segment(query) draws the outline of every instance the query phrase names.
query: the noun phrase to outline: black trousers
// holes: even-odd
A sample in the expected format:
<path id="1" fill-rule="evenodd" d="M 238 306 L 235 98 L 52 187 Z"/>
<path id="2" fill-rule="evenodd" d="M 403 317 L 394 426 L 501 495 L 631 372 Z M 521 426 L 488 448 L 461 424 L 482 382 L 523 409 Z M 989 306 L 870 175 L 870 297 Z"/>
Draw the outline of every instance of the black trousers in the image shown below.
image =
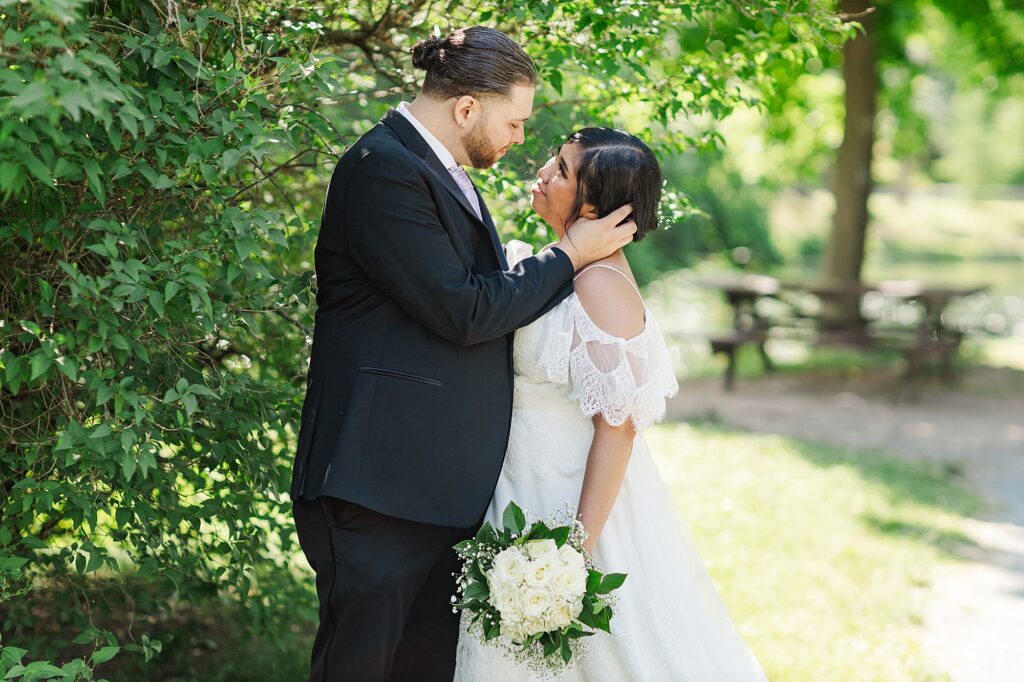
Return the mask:
<path id="1" fill-rule="evenodd" d="M 459 615 L 453 614 L 450 599 L 455 593 L 455 577 L 460 565 L 452 546 L 474 534 L 476 528 L 455 528 L 418 523 L 384 515 L 353 503 L 322 495 L 314 500 L 294 500 L 292 509 L 301 548 L 316 574 L 316 588 L 319 601 L 319 625 L 312 649 L 310 682 L 323 682 L 339 680 L 449 682 L 454 674 Z"/>

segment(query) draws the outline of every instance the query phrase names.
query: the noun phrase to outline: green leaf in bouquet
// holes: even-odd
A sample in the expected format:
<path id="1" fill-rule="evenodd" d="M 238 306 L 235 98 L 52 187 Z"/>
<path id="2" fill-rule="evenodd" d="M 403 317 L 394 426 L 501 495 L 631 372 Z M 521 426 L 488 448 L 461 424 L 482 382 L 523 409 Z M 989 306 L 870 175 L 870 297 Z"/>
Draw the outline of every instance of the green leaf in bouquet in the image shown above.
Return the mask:
<path id="1" fill-rule="evenodd" d="M 469 552 L 475 545 L 476 541 L 472 539 L 468 539 L 459 543 L 454 546 L 455 551 L 460 554 L 465 554 Z"/>
<path id="2" fill-rule="evenodd" d="M 492 541 L 496 535 L 493 528 L 489 522 L 484 522 L 474 538 L 476 542 L 483 542 Z"/>
<path id="3" fill-rule="evenodd" d="M 590 606 L 591 613 L 597 614 L 601 612 L 606 607 L 607 603 L 603 599 L 594 598 Z"/>
<path id="4" fill-rule="evenodd" d="M 572 653 L 569 644 L 570 639 L 566 638 L 561 638 L 560 647 L 561 652 L 561 656 L 564 662 L 568 664 L 572 657 Z"/>
<path id="5" fill-rule="evenodd" d="M 539 521 L 534 524 L 527 533 L 522 536 L 517 540 L 516 545 L 522 545 L 529 541 L 535 540 L 546 539 L 550 537 L 550 530 L 545 523 Z"/>
<path id="6" fill-rule="evenodd" d="M 500 624 L 499 620 L 495 618 L 487 623 L 484 628 L 485 637 L 485 641 L 492 640 L 500 635 Z"/>
<path id="7" fill-rule="evenodd" d="M 619 587 L 623 584 L 626 578 L 626 574 L 618 573 L 612 573 L 606 575 L 602 578 L 599 586 L 596 590 L 596 594 L 607 594 Z M 588 588 L 589 586 L 589 579 L 588 581 Z"/>
<path id="8" fill-rule="evenodd" d="M 586 631 L 577 624 L 574 624 L 566 631 L 565 636 L 571 639 L 579 639 L 585 637 L 593 636 L 595 632 Z"/>
<path id="9" fill-rule="evenodd" d="M 586 584 L 586 589 L 587 593 L 596 593 L 601 583 L 602 574 L 598 571 L 592 569 L 588 569 L 588 576 Z"/>
<path id="10" fill-rule="evenodd" d="M 478 559 L 471 562 L 468 567 L 468 573 L 471 578 L 486 583 L 487 581 L 484 571 L 479 559 Z"/>
<path id="11" fill-rule="evenodd" d="M 545 633 L 541 640 L 540 640 L 543 647 L 543 652 L 545 657 L 552 655 L 559 650 L 560 646 L 559 637 L 558 633 Z"/>
<path id="12" fill-rule="evenodd" d="M 474 599 L 482 601 L 486 601 L 489 596 L 489 589 L 486 582 L 475 581 L 470 583 L 466 588 L 463 596 L 468 600 Z"/>
<path id="13" fill-rule="evenodd" d="M 526 523 L 525 515 L 515 502 L 509 502 L 503 513 L 503 524 L 505 529 L 515 535 L 521 534 L 525 527 Z"/>
<path id="14" fill-rule="evenodd" d="M 594 614 L 588 609 L 583 609 L 577 617 L 578 620 L 585 625 L 591 628 L 598 629 L 597 621 Z"/>
<path id="15" fill-rule="evenodd" d="M 548 537 L 551 539 L 555 540 L 556 544 L 560 549 L 567 541 L 571 531 L 570 527 L 566 526 L 561 526 L 550 530 Z"/>

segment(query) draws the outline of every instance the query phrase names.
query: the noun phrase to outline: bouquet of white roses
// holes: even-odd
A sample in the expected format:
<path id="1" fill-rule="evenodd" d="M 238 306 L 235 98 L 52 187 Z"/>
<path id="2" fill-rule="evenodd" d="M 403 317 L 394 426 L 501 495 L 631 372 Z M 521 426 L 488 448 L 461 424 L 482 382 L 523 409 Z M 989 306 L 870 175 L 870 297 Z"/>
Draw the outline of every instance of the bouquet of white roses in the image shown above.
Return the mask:
<path id="1" fill-rule="evenodd" d="M 567 513 L 564 526 L 556 519 L 536 522 L 527 527 L 524 512 L 512 501 L 503 512 L 503 529 L 497 530 L 486 522 L 476 536 L 454 546 L 463 563 L 458 582 L 458 595 L 452 599 L 455 608 L 471 612 L 470 630 L 486 641 L 502 647 L 515 660 L 526 663 L 535 672 L 562 672 L 583 656 L 583 639 L 598 630 L 610 631 L 612 608 L 607 595 L 624 583 L 625 574 L 603 574 L 595 568 L 583 544 L 585 533 L 579 521 Z"/>

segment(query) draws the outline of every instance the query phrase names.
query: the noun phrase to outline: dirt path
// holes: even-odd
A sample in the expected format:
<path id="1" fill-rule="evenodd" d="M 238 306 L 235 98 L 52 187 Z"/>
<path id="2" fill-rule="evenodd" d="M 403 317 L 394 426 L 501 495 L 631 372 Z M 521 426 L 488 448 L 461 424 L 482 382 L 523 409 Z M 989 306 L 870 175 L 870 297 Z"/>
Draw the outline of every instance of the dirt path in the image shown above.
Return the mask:
<path id="1" fill-rule="evenodd" d="M 913 460 L 939 461 L 962 473 L 969 484 L 992 505 L 980 518 L 970 519 L 966 530 L 977 545 L 965 552 L 965 563 L 942 571 L 933 584 L 922 633 L 923 650 L 956 682 L 1024 682 L 1024 373 L 981 368 L 969 370 L 952 389 L 939 383 L 923 385 L 917 400 L 911 402 L 894 374 L 881 373 L 854 381 L 804 376 L 779 376 L 739 383 L 735 393 L 724 393 L 719 381 L 686 382 L 670 406 L 670 417 L 681 419 L 711 417 L 729 425 L 753 431 L 777 433 L 817 442 L 881 450 Z"/>

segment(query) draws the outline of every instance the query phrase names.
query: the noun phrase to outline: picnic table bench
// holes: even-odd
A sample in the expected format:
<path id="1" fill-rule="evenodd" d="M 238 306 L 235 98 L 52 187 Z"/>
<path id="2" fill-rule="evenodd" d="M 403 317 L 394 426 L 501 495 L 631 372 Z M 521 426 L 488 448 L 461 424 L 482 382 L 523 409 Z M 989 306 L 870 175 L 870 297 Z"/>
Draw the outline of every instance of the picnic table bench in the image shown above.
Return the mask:
<path id="1" fill-rule="evenodd" d="M 773 365 L 764 345 L 770 339 L 797 339 L 816 346 L 844 346 L 863 350 L 890 349 L 901 351 L 906 359 L 905 378 L 914 379 L 926 365 L 938 365 L 948 379 L 953 377 L 953 363 L 963 338 L 963 332 L 948 324 L 943 314 L 952 301 L 984 291 L 985 287 L 957 287 L 935 286 L 912 280 L 886 281 L 873 285 L 862 284 L 785 282 L 763 275 L 703 277 L 696 281 L 699 285 L 721 291 L 732 310 L 732 328 L 707 335 L 713 354 L 725 354 L 727 361 L 724 382 L 727 390 L 734 388 L 737 353 L 744 346 L 756 346 L 767 371 L 773 370 Z M 861 318 L 851 322 L 838 324 L 822 315 L 822 310 L 830 304 L 856 301 L 859 309 L 866 297 L 881 297 L 894 305 L 897 312 L 910 305 L 912 315 L 906 316 L 900 314 L 872 319 Z"/>

